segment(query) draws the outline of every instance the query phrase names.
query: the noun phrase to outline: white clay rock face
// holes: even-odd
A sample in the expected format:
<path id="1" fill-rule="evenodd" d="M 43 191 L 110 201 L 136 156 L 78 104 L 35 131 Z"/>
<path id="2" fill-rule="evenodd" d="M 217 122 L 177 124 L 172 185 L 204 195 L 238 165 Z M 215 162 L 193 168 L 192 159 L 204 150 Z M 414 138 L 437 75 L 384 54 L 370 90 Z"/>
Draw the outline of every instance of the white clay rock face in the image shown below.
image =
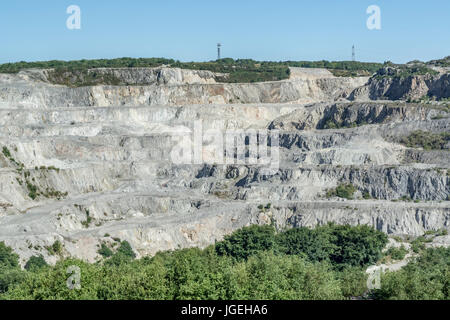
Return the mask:
<path id="1" fill-rule="evenodd" d="M 30 256 L 42 254 L 48 262 L 55 263 L 59 258 L 44 249 L 58 240 L 63 244 L 63 257 L 73 256 L 93 262 L 101 258 L 97 252 L 99 244 L 117 238 L 128 241 L 139 256 L 152 255 L 159 251 L 189 247 L 205 247 L 246 225 L 273 223 L 280 228 L 317 225 L 333 222 L 341 224 L 368 224 L 390 235 L 419 236 L 430 230 L 450 229 L 450 153 L 448 144 L 439 150 L 426 150 L 401 143 L 403 138 L 419 130 L 436 134 L 450 132 L 448 104 L 438 102 L 431 104 L 407 103 L 406 100 L 443 87 L 448 81 L 448 73 L 424 80 L 419 77 L 411 83 L 382 82 L 373 77 L 334 77 L 328 70 L 292 68 L 290 80 L 255 83 L 222 83 L 216 80 L 220 75 L 207 71 L 155 68 L 103 69 L 96 71 L 112 75 L 131 85 L 71 87 L 50 84 L 45 70 L 27 70 L 14 75 L 0 74 L 0 239 L 17 252 L 23 264 Z M 226 140 L 226 132 L 245 132 L 243 157 L 215 149 L 212 132 Z M 254 132 L 258 137 L 256 146 L 268 148 L 277 161 L 269 173 L 258 157 L 251 162 L 249 137 Z M 355 189 L 352 199 L 341 198 L 329 191 L 342 184 L 351 184 Z M 440 236 L 429 246 L 449 246 L 450 237 Z M 176 152 L 180 146 L 193 151 L 189 158 L 180 158 Z M 199 135 L 201 147 L 199 153 L 195 141 Z M 221 162 L 216 160 L 216 150 L 223 156 Z M 449 94 L 443 88 L 439 94 Z M 260 137 L 268 133 L 267 141 Z"/>

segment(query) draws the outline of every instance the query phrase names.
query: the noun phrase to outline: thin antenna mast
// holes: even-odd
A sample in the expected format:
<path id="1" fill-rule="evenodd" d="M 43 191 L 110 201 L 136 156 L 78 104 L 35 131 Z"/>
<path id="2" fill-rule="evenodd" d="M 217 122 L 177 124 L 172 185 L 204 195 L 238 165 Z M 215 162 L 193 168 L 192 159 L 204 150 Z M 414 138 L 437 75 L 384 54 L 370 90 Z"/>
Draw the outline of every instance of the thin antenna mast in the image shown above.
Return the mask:
<path id="1" fill-rule="evenodd" d="M 356 61 L 355 47 L 353 44 L 352 49 L 352 61 Z"/>
<path id="2" fill-rule="evenodd" d="M 218 43 L 217 46 L 217 60 L 220 60 L 221 58 L 221 45 L 222 47 L 221 43 Z"/>

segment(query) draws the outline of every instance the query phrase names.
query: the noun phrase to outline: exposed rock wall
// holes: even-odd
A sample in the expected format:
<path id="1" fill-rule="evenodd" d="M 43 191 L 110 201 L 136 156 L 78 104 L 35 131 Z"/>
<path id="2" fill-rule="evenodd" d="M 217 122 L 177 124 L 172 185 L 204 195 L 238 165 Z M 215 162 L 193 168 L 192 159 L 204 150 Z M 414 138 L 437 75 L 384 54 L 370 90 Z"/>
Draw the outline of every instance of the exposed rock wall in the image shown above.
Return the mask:
<path id="1" fill-rule="evenodd" d="M 36 71 L 31 75 L 23 73 L 16 76 L 6 75 L 0 75 L 0 107 L 19 106 L 30 108 L 46 108 L 80 106 L 122 106 L 169 105 L 198 104 L 265 103 L 312 102 L 330 100 L 335 100 L 348 96 L 351 91 L 367 82 L 368 78 L 335 78 L 295 79 L 284 81 L 249 84 L 215 83 L 215 75 L 210 72 L 183 70 L 179 69 L 139 70 L 132 71 L 124 69 L 94 69 L 100 73 L 110 73 L 121 78 L 126 82 L 143 82 L 147 85 L 109 86 L 100 86 L 73 88 L 52 85 L 45 82 L 45 74 L 35 75 Z M 26 81 L 31 78 L 35 79 L 40 77 L 44 81 L 36 82 Z"/>
<path id="2" fill-rule="evenodd" d="M 436 76 L 426 75 L 402 77 L 386 77 L 382 78 L 372 77 L 367 84 L 354 90 L 348 99 L 357 101 L 366 100 L 419 100 L 425 96 L 434 97 L 438 99 L 445 99 L 450 97 L 449 85 L 450 73 L 446 73 Z"/>
<path id="3" fill-rule="evenodd" d="M 101 258 L 97 251 L 101 243 L 113 244 L 115 237 L 129 241 L 139 257 L 181 247 L 206 246 L 245 225 L 275 223 L 279 228 L 316 225 L 331 222 L 370 225 L 389 234 L 417 236 L 429 230 L 450 229 L 449 149 L 427 151 L 419 148 L 409 148 L 399 143 L 400 138 L 416 130 L 439 133 L 450 132 L 450 122 L 445 102 L 428 105 L 411 103 L 378 101 L 349 102 L 346 98 L 360 90 L 368 90 L 367 78 L 337 78 L 322 70 L 295 70 L 288 81 L 247 84 L 214 83 L 216 74 L 166 69 L 154 70 L 102 69 L 95 72 L 110 73 L 126 82 L 143 83 L 148 85 L 102 86 L 71 88 L 48 84 L 44 71 L 29 71 L 14 75 L 0 75 L 0 241 L 4 241 L 18 252 L 23 264 L 32 255 L 42 254 L 50 264 L 61 258 L 44 249 L 58 240 L 63 243 L 63 256 L 76 256 L 93 262 Z M 279 167 L 270 175 L 263 171 L 263 165 L 249 163 L 247 152 L 242 163 L 214 163 L 207 152 L 202 153 L 203 162 L 174 163 L 172 150 L 179 142 L 176 137 L 193 137 L 194 123 L 200 123 L 203 130 L 261 130 L 279 134 Z M 343 183 L 350 183 L 357 189 L 351 200 L 326 195 L 328 191 Z M 435 90 L 446 93 L 449 78 L 442 77 L 434 85 Z M 425 80 L 412 91 L 422 95 L 423 82 L 431 89 Z M 380 92 L 384 95 L 390 90 L 385 87 Z M 443 239 L 435 245 L 448 245 Z M 269 139 L 267 148 L 274 140 Z"/>

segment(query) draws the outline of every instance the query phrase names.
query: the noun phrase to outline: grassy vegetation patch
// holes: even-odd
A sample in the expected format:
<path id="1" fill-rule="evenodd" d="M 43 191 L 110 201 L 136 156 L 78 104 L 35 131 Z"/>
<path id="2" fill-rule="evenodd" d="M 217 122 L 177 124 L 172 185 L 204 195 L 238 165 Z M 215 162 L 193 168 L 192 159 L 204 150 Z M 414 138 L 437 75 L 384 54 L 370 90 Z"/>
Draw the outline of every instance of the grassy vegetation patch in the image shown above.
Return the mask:
<path id="1" fill-rule="evenodd" d="M 288 61 L 285 63 L 291 67 L 314 68 L 324 68 L 329 70 L 336 76 L 364 76 L 371 75 L 384 66 L 380 63 L 372 63 L 352 61 L 329 61 L 324 60 L 320 61 Z"/>
<path id="2" fill-rule="evenodd" d="M 59 200 L 67 196 L 69 192 L 62 192 L 48 187 L 43 191 L 36 183 L 36 178 L 31 178 L 31 174 L 29 170 L 26 170 L 24 164 L 14 159 L 10 150 L 6 146 L 2 146 L 2 153 L 16 168 L 15 170 L 20 177 L 16 177 L 16 180 L 20 186 L 25 186 L 29 197 L 33 200 L 35 200 L 40 196 L 47 198 L 55 198 Z M 48 167 L 44 166 L 38 167 L 36 165 L 35 170 L 48 171 L 55 171 L 59 173 L 60 169 L 53 166 Z"/>
<path id="3" fill-rule="evenodd" d="M 41 255 L 37 256 L 33 256 L 29 258 L 24 267 L 25 270 L 30 271 L 37 270 L 45 267 L 48 266 L 43 256 Z"/>
<path id="4" fill-rule="evenodd" d="M 432 64 L 439 67 L 450 67 L 450 56 L 448 56 L 441 59 L 435 60 L 430 61 L 429 64 Z"/>
<path id="5" fill-rule="evenodd" d="M 414 76 L 432 75 L 433 76 L 440 73 L 430 68 L 426 65 L 422 63 L 410 64 L 395 64 L 389 61 L 384 63 L 383 69 L 378 70 L 377 75 L 374 77 L 379 80 L 387 78 L 397 79 L 398 80 L 402 80 Z"/>
<path id="6" fill-rule="evenodd" d="M 102 256 L 105 258 L 111 257 L 113 255 L 113 251 L 104 243 L 102 243 L 100 248 L 97 252 Z"/>
<path id="7" fill-rule="evenodd" d="M 422 148 L 426 150 L 439 150 L 446 149 L 446 145 L 450 140 L 450 133 L 445 132 L 441 133 L 435 133 L 418 130 L 413 132 L 409 135 L 401 139 L 400 142 L 408 147 L 413 148 Z"/>
<path id="8" fill-rule="evenodd" d="M 343 121 L 338 121 L 334 119 L 330 119 L 326 120 L 323 126 L 323 129 L 338 129 L 349 128 L 353 128 L 369 124 L 365 121 L 357 121 L 353 122 Z"/>
<path id="9" fill-rule="evenodd" d="M 348 199 L 353 199 L 355 193 L 357 189 L 350 183 L 346 183 L 348 184 L 341 184 L 335 188 L 327 191 L 326 196 L 328 198 L 334 197 L 338 197 Z"/>
<path id="10" fill-rule="evenodd" d="M 2 153 L 6 159 L 7 159 L 11 162 L 16 166 L 19 167 L 18 170 L 23 170 L 24 166 L 24 164 L 19 162 L 15 160 L 10 151 L 6 146 L 3 146 L 2 149 Z"/>
<path id="11" fill-rule="evenodd" d="M 380 288 L 372 292 L 373 298 L 378 299 L 413 300 L 450 300 L 450 248 L 435 248 L 429 249 L 423 251 L 420 256 L 398 271 L 394 272 L 388 272 L 381 275 L 381 283 Z"/>
<path id="12" fill-rule="evenodd" d="M 11 154 L 9 150 L 6 146 L 3 146 L 2 151 L 2 152 L 6 158 L 11 158 Z"/>
<path id="13" fill-rule="evenodd" d="M 58 240 L 56 240 L 51 246 L 47 246 L 45 247 L 50 255 L 61 255 L 63 250 L 63 246 L 61 242 Z"/>
<path id="14" fill-rule="evenodd" d="M 107 85 L 125 85 L 117 77 L 91 70 L 97 68 L 120 68 L 143 67 L 155 67 L 166 66 L 176 68 L 198 70 L 206 70 L 218 73 L 225 73 L 229 75 L 217 78 L 218 82 L 239 83 L 245 83 L 284 80 L 290 76 L 289 67 L 320 68 L 329 69 L 335 76 L 353 76 L 370 75 L 376 72 L 382 65 L 378 63 L 368 63 L 349 61 L 290 61 L 273 62 L 269 61 L 257 61 L 250 59 L 236 59 L 227 58 L 206 62 L 184 62 L 162 58 L 120 58 L 118 59 L 104 59 L 69 61 L 59 61 L 27 62 L 9 63 L 0 65 L 0 73 L 16 73 L 22 70 L 33 68 L 44 69 L 53 69 L 48 76 L 50 82 L 74 87 L 102 84 Z"/>
<path id="15" fill-rule="evenodd" d="M 394 260 L 403 260 L 408 252 L 408 251 L 403 245 L 400 247 L 392 247 L 387 250 L 385 254 L 387 256 Z"/>
<path id="16" fill-rule="evenodd" d="M 92 71 L 85 69 L 59 67 L 48 72 L 48 79 L 51 83 L 65 85 L 71 87 L 91 86 L 98 85 L 126 85 L 121 80 L 113 75 Z"/>
<path id="17" fill-rule="evenodd" d="M 367 200 L 372 199 L 372 197 L 371 195 L 368 191 L 364 191 L 362 194 L 363 199 Z"/>
<path id="18" fill-rule="evenodd" d="M 86 220 L 81 222 L 81 223 L 85 228 L 89 228 L 89 227 L 93 220 L 92 216 L 90 215 L 90 211 L 87 209 L 85 209 Z"/>

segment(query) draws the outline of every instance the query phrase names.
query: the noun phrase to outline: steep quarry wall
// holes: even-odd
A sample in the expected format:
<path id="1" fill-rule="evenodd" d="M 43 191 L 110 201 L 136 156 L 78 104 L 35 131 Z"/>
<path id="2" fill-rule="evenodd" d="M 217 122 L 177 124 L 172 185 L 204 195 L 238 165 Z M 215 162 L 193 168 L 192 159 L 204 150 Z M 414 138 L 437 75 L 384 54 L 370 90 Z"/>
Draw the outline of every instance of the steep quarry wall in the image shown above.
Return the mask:
<path id="1" fill-rule="evenodd" d="M 274 223 L 279 229 L 328 223 L 368 224 L 391 235 L 418 236 L 429 230 L 450 229 L 449 174 L 450 152 L 447 147 L 435 150 L 404 146 L 400 139 L 418 130 L 439 134 L 450 133 L 448 108 L 445 102 L 427 104 L 386 101 L 348 101 L 372 85 L 368 78 L 337 78 L 325 70 L 292 69 L 289 81 L 239 84 L 217 83 L 217 75 L 209 72 L 159 68 L 153 69 L 95 69 L 95 72 L 111 74 L 132 85 L 79 87 L 75 88 L 50 84 L 44 71 L 28 71 L 13 75 L 0 75 L 0 239 L 19 253 L 23 264 L 30 256 L 42 254 L 50 264 L 65 256 L 76 256 L 92 262 L 102 258 L 97 252 L 101 243 L 112 244 L 116 238 L 129 241 L 139 256 L 182 247 L 206 246 L 245 225 Z M 182 137 L 194 137 L 194 128 L 199 122 L 203 131 L 214 129 L 224 134 L 226 130 L 255 131 L 278 135 L 279 166 L 269 175 L 260 163 L 249 163 L 249 149 L 241 163 L 227 154 L 232 163 L 209 162 L 209 153 L 204 150 L 201 162 L 174 163 L 173 152 Z M 351 183 L 356 190 L 352 199 L 341 198 L 329 192 L 343 183 Z M 449 79 L 441 77 L 426 90 L 437 90 L 445 96 Z M 59 240 L 63 245 L 62 255 L 56 255 L 45 248 Z M 449 245 L 450 239 L 440 236 L 435 244 Z M 272 138 L 258 146 L 275 147 Z M 420 85 L 413 90 L 417 95 L 422 94 Z M 184 146 L 192 146 L 188 138 Z M 206 147 L 211 142 L 205 138 Z"/>
<path id="2" fill-rule="evenodd" d="M 378 100 L 419 100 L 425 96 L 434 97 L 437 99 L 445 99 L 450 98 L 450 73 L 445 73 L 434 76 L 430 75 L 413 75 L 405 77 L 372 77 L 366 85 L 356 89 L 350 94 L 349 99 L 357 101 Z"/>
<path id="3" fill-rule="evenodd" d="M 97 86 L 74 88 L 49 84 L 46 80 L 45 71 L 23 72 L 15 76 L 7 75 L 0 75 L 0 106 L 6 107 L 16 105 L 31 108 L 47 108 L 81 106 L 138 106 L 200 104 L 259 103 L 295 103 L 312 102 L 345 98 L 356 88 L 361 86 L 367 82 L 368 78 L 364 77 L 357 78 L 317 77 L 298 77 L 285 81 L 254 83 L 216 83 L 215 79 L 218 75 L 207 71 L 196 71 L 176 69 L 153 69 L 139 68 L 134 70 L 120 69 L 94 69 L 99 73 L 108 73 L 116 76 L 128 83 L 142 83 L 146 85 L 104 86 Z"/>

